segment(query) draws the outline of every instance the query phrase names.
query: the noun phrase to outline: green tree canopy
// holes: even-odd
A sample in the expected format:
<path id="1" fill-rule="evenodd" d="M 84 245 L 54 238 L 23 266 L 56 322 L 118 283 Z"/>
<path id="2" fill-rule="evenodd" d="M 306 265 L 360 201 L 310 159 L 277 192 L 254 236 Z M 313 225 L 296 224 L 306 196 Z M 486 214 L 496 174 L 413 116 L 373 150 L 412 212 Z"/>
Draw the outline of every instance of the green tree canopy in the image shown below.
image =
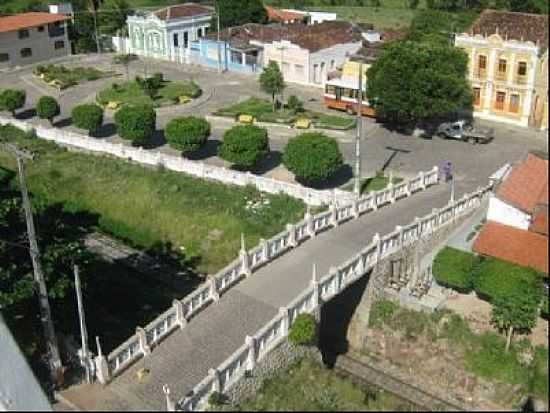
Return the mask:
<path id="1" fill-rule="evenodd" d="M 99 10 L 98 17 L 98 22 L 101 28 L 101 33 L 114 35 L 121 30 L 126 33 L 126 26 L 127 28 L 126 18 L 131 12 L 130 6 L 126 0 L 104 0 Z"/>
<path id="2" fill-rule="evenodd" d="M 145 145 L 152 137 L 156 127 L 156 113 L 153 107 L 149 105 L 125 105 L 115 113 L 115 122 L 118 133 L 121 137 L 132 141 L 134 145 Z"/>
<path id="3" fill-rule="evenodd" d="M 37 103 L 36 109 L 38 117 L 42 119 L 47 119 L 50 123 L 53 123 L 53 119 L 60 114 L 60 108 L 59 104 L 56 99 L 50 96 L 42 96 Z"/>
<path id="4" fill-rule="evenodd" d="M 263 71 L 260 76 L 260 86 L 263 91 L 271 96 L 273 105 L 273 111 L 275 111 L 275 97 L 279 94 L 281 94 L 286 86 L 284 80 L 283 76 L 276 62 L 271 61 L 268 65 Z"/>
<path id="5" fill-rule="evenodd" d="M 238 167 L 243 168 L 251 168 L 269 153 L 269 143 L 267 130 L 253 125 L 236 125 L 225 132 L 223 142 L 219 149 L 219 157 L 233 163 Z"/>
<path id="6" fill-rule="evenodd" d="M 343 157 L 335 140 L 321 133 L 305 133 L 291 139 L 284 150 L 283 159 L 284 165 L 299 178 L 309 183 L 314 183 L 328 179 L 330 177 L 340 169 L 343 164 Z"/>
<path id="7" fill-rule="evenodd" d="M 191 116 L 187 117 L 177 118 L 170 120 L 165 129 L 165 135 L 168 142 L 172 147 L 185 153 L 198 150 L 201 146 L 205 144 L 210 134 L 210 124 L 204 118 L 200 118 Z"/>
<path id="8" fill-rule="evenodd" d="M 267 23 L 267 13 L 261 0 L 217 0 L 217 5 L 220 15 L 220 23 L 223 28 L 238 26 L 247 23 Z"/>
<path id="9" fill-rule="evenodd" d="M 20 109 L 25 105 L 26 97 L 26 93 L 24 90 L 16 89 L 6 89 L 0 93 L 0 110 L 5 110 L 11 112 L 14 117 L 16 112 L 19 108 Z"/>
<path id="10" fill-rule="evenodd" d="M 445 116 L 463 110 L 471 110 L 473 99 L 472 93 L 466 76 L 468 64 L 468 57 L 462 50 L 449 46 L 408 41 L 390 44 L 368 71 L 366 90 L 367 96 L 379 117 L 388 121 L 399 123 L 415 122 L 432 118 Z"/>
<path id="11" fill-rule="evenodd" d="M 84 105 L 79 105 L 73 108 L 71 115 L 73 124 L 79 128 L 87 130 L 90 135 L 94 135 L 101 126 L 103 122 L 103 109 L 95 104 L 82 104 Z"/>

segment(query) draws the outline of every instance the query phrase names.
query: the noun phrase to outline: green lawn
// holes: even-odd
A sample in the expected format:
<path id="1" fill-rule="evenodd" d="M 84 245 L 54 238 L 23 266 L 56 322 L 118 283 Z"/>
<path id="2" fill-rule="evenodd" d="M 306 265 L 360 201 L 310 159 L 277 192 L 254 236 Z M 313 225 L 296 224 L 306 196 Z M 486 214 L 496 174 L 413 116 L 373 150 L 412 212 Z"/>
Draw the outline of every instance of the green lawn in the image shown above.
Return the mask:
<path id="1" fill-rule="evenodd" d="M 241 114 L 245 114 L 252 115 L 258 122 L 268 122 L 288 124 L 294 123 L 299 118 L 306 118 L 311 119 L 313 124 L 317 127 L 321 128 L 338 129 L 349 129 L 355 126 L 356 122 L 354 118 L 346 117 L 335 115 L 329 115 L 318 112 L 307 110 L 300 113 L 295 113 L 285 108 L 273 111 L 273 107 L 271 102 L 265 99 L 252 97 L 244 101 L 219 110 L 214 113 L 215 115 L 231 117 L 236 117 Z"/>
<path id="2" fill-rule="evenodd" d="M 242 411 L 383 411 L 411 411 L 411 406 L 390 394 L 367 389 L 353 383 L 350 379 L 340 376 L 332 370 L 325 369 L 312 360 L 306 358 L 285 372 L 281 372 L 274 379 L 266 381 L 254 398 L 243 403 L 238 408 Z"/>
<path id="3" fill-rule="evenodd" d="M 98 215 L 101 229 L 140 247 L 149 247 L 158 242 L 171 242 L 176 250 L 183 246 L 186 257 L 199 259 L 198 270 L 202 272 L 213 273 L 220 269 L 236 257 L 239 249 L 241 231 L 245 234 L 248 248 L 256 245 L 260 238 L 266 239 L 282 230 L 287 223 L 299 221 L 306 210 L 302 202 L 284 195 L 265 195 L 249 187 L 245 188 L 204 181 L 181 174 L 161 169 L 146 168 L 110 158 L 69 152 L 41 140 L 24 138 L 14 128 L 1 128 L 0 134 L 16 140 L 36 153 L 38 158 L 27 166 L 29 188 L 35 197 L 47 203 L 63 203 L 69 211 L 87 211 Z M 0 166 L 11 170 L 15 168 L 13 159 L 0 151 Z M 267 199 L 270 203 L 254 209 L 247 207 L 247 201 L 258 201 Z"/>
<path id="4" fill-rule="evenodd" d="M 35 67 L 34 74 L 42 78 L 45 82 L 49 83 L 54 82 L 59 85 L 61 89 L 65 89 L 71 86 L 73 86 L 84 81 L 90 81 L 112 76 L 116 75 L 116 72 L 112 71 L 106 72 L 90 67 L 81 67 L 69 68 L 65 66 L 49 64 L 50 65 L 39 65 Z"/>
<path id="5" fill-rule="evenodd" d="M 375 176 L 361 180 L 361 194 L 367 194 L 374 191 L 378 191 L 384 189 L 388 186 L 389 182 L 389 176 L 385 176 L 383 172 L 378 172 Z M 339 188 L 347 191 L 353 191 L 354 186 L 354 182 L 350 182 Z M 394 185 L 403 181 L 403 178 L 395 176 L 392 178 L 392 182 Z"/>
<path id="6" fill-rule="evenodd" d="M 135 81 L 121 83 L 115 83 L 110 87 L 98 93 L 96 99 L 101 105 L 105 105 L 112 101 L 117 101 L 122 103 L 141 104 L 148 104 L 157 107 L 176 104 L 179 97 L 184 95 L 193 98 L 200 96 L 201 91 L 198 85 L 193 82 L 179 82 L 163 81 L 162 85 L 157 94 L 153 99 L 147 95 Z"/>

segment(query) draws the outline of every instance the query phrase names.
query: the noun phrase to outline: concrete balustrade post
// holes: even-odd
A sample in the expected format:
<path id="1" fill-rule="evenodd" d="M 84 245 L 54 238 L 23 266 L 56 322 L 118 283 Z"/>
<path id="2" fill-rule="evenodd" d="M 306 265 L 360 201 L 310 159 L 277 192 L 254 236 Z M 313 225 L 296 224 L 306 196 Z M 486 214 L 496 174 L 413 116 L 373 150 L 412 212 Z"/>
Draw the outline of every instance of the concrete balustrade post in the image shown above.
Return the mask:
<path id="1" fill-rule="evenodd" d="M 220 299 L 220 297 L 217 286 L 217 282 L 216 278 L 212 275 L 208 275 L 208 281 L 210 285 L 210 294 L 215 302 L 218 302 Z"/>
<path id="2" fill-rule="evenodd" d="M 373 242 L 376 246 L 375 264 L 377 264 L 381 258 L 382 252 L 381 238 L 379 233 L 376 233 L 373 238 Z"/>
<path id="3" fill-rule="evenodd" d="M 100 383 L 105 385 L 109 382 L 111 378 L 111 374 L 107 358 L 103 355 L 99 339 L 96 335 L 96 343 L 97 351 L 98 355 L 94 359 L 95 369 L 95 373 L 97 378 Z"/>
<path id="4" fill-rule="evenodd" d="M 318 323 L 320 322 L 321 308 L 321 295 L 319 283 L 317 277 L 316 266 L 314 262 L 312 269 L 312 273 L 311 286 L 313 290 L 313 305 L 312 312 L 315 318 Z"/>
<path id="5" fill-rule="evenodd" d="M 338 225 L 338 209 L 335 203 L 332 203 L 330 207 L 331 215 L 330 219 L 332 227 L 337 227 Z"/>
<path id="6" fill-rule="evenodd" d="M 412 192 L 411 191 L 411 181 L 409 180 L 407 180 L 405 187 L 405 192 L 407 197 L 410 197 Z"/>
<path id="7" fill-rule="evenodd" d="M 295 225 L 291 224 L 287 224 L 286 229 L 287 230 L 289 234 L 288 245 L 292 247 L 293 248 L 297 246 L 296 228 Z"/>
<path id="8" fill-rule="evenodd" d="M 373 211 L 379 210 L 378 209 L 378 205 L 377 198 L 378 191 L 374 191 L 371 196 L 372 196 L 372 205 Z"/>
<path id="9" fill-rule="evenodd" d="M 163 384 L 162 388 L 165 395 L 166 403 L 166 410 L 169 411 L 176 411 L 176 406 L 171 396 L 171 392 L 169 387 L 167 384 Z"/>
<path id="10" fill-rule="evenodd" d="M 139 342 L 140 349 L 143 355 L 146 356 L 150 354 L 151 354 L 151 350 L 148 344 L 147 343 L 147 339 L 145 330 L 141 327 L 137 327 L 136 330 L 136 334 L 138 338 Z"/>
<path id="11" fill-rule="evenodd" d="M 417 236 L 417 238 L 421 238 L 422 236 L 422 221 L 419 217 L 415 217 L 414 220 L 415 224 L 417 228 L 416 232 Z"/>
<path id="12" fill-rule="evenodd" d="M 261 246 L 262 256 L 262 261 L 265 262 L 269 261 L 269 251 L 268 244 L 265 239 L 261 238 L 259 242 L 260 246 Z"/>
<path id="13" fill-rule="evenodd" d="M 433 168 L 433 172 L 436 178 L 434 179 L 436 179 L 436 183 L 440 182 L 439 181 L 439 168 L 438 166 L 434 166 Z"/>
<path id="14" fill-rule="evenodd" d="M 220 373 L 218 369 L 211 368 L 210 370 L 209 368 L 209 375 L 212 380 L 212 386 L 211 391 L 214 392 L 222 392 L 221 386 L 221 382 Z"/>
<path id="15" fill-rule="evenodd" d="M 175 309 L 176 317 L 176 322 L 181 329 L 185 328 L 187 325 L 187 320 L 185 316 L 185 311 L 183 303 L 179 300 L 173 300 L 173 304 L 172 304 Z"/>
<path id="16" fill-rule="evenodd" d="M 419 175 L 420 181 L 420 185 L 422 190 L 425 190 L 426 188 L 425 179 L 425 175 L 423 171 L 420 171 Z"/>
<path id="17" fill-rule="evenodd" d="M 330 267 L 329 272 L 330 277 L 334 280 L 333 281 L 334 293 L 337 294 L 340 292 L 341 285 L 340 284 L 340 279 L 338 269 L 335 267 Z"/>
<path id="18" fill-rule="evenodd" d="M 306 211 L 305 217 L 304 218 L 306 221 L 306 226 L 308 235 L 312 238 L 316 236 L 316 232 L 314 226 L 314 221 L 313 216 L 311 213 L 310 207 L 308 204 Z"/>
<path id="19" fill-rule="evenodd" d="M 397 227 L 396 225 L 396 230 L 399 234 L 398 241 L 398 245 L 401 247 L 403 245 L 404 241 L 404 232 L 403 227 L 398 225 Z"/>
<path id="20" fill-rule="evenodd" d="M 163 165 L 162 154 L 159 150 L 158 152 L 156 152 L 157 165 L 161 166 Z"/>
<path id="21" fill-rule="evenodd" d="M 282 318 L 281 328 L 282 330 L 282 336 L 284 337 L 288 335 L 289 331 L 289 318 L 288 309 L 285 307 L 280 307 L 279 309 L 279 313 Z"/>
<path id="22" fill-rule="evenodd" d="M 359 205 L 359 201 L 357 198 L 353 198 L 355 199 L 352 202 L 352 215 L 354 219 L 356 219 L 360 217 Z"/>
<path id="23" fill-rule="evenodd" d="M 244 234 L 241 233 L 241 248 L 239 254 L 241 262 L 241 274 L 246 276 L 247 277 L 251 276 L 251 271 L 250 267 L 249 258 L 248 252 L 246 250 L 245 243 Z"/>
<path id="24" fill-rule="evenodd" d="M 256 348 L 256 340 L 254 337 L 250 336 L 247 335 L 245 341 L 245 342 L 249 349 L 249 355 L 247 361 L 247 370 L 251 371 L 255 368 L 256 364 L 257 353 Z"/>
<path id="25" fill-rule="evenodd" d="M 389 175 L 389 179 L 387 187 L 388 191 L 389 189 L 390 199 L 390 203 L 395 203 L 395 192 L 393 182 L 393 171 L 390 170 Z"/>

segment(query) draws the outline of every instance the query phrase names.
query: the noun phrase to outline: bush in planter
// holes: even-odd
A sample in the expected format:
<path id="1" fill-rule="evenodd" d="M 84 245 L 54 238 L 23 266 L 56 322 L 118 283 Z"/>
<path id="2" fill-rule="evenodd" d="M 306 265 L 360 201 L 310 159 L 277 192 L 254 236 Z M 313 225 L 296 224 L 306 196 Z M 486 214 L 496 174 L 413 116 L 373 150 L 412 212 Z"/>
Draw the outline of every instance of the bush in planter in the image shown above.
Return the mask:
<path id="1" fill-rule="evenodd" d="M 291 95 L 288 99 L 287 104 L 288 109 L 294 113 L 304 112 L 304 107 L 303 102 L 298 99 L 295 95 Z"/>
<path id="2" fill-rule="evenodd" d="M 200 118 L 191 116 L 189 117 L 185 117 L 172 119 L 167 125 L 165 129 L 165 136 L 170 146 L 185 153 L 197 150 L 206 142 L 210 134 L 210 124 L 204 118 Z"/>
<path id="3" fill-rule="evenodd" d="M 21 109 L 25 105 L 26 97 L 26 93 L 24 90 L 16 89 L 6 89 L 0 93 L 0 110 L 5 110 L 11 112 L 14 117 L 16 110 Z"/>
<path id="4" fill-rule="evenodd" d="M 308 183 L 314 183 L 328 179 L 338 171 L 343 164 L 343 157 L 335 140 L 321 133 L 305 133 L 291 139 L 285 149 L 283 156 L 283 162 L 287 169 L 295 174 L 299 178 Z"/>
<path id="5" fill-rule="evenodd" d="M 36 110 L 37 114 L 40 119 L 46 119 L 52 124 L 54 118 L 60 114 L 60 108 L 59 104 L 56 99 L 50 96 L 42 96 L 37 103 Z"/>
<path id="6" fill-rule="evenodd" d="M 317 326 L 315 318 L 310 314 L 304 313 L 297 316 L 289 331 L 289 341 L 294 344 L 299 345 L 312 345 L 316 343 L 317 335 Z"/>
<path id="7" fill-rule="evenodd" d="M 101 126 L 103 122 L 103 110 L 100 106 L 93 104 L 85 104 L 74 107 L 71 114 L 73 124 L 79 128 L 87 130 L 90 135 L 94 135 Z"/>
<path id="8" fill-rule="evenodd" d="M 152 106 L 148 105 L 126 105 L 117 111 L 114 118 L 119 136 L 125 139 L 132 141 L 134 145 L 144 145 L 150 140 L 155 130 L 156 124 L 156 113 Z"/>
<path id="9" fill-rule="evenodd" d="M 253 125 L 237 125 L 228 130 L 224 134 L 224 140 L 219 150 L 218 155 L 223 159 L 233 163 L 238 167 L 243 168 L 251 168 L 269 153 L 269 144 L 267 130 Z"/>
<path id="10" fill-rule="evenodd" d="M 462 251 L 450 247 L 446 247 L 438 253 L 434 261 L 433 268 L 434 279 L 440 284 L 466 294 L 472 290 L 474 278 L 474 268 L 478 259 L 474 254 Z"/>

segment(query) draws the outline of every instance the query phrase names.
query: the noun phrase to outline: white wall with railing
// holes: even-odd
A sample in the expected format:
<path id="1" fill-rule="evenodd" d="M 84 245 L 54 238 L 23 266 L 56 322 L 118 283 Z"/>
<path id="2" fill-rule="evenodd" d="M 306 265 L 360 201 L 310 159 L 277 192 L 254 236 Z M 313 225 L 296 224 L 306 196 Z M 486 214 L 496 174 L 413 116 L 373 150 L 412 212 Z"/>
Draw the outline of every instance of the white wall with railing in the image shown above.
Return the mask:
<path id="1" fill-rule="evenodd" d="M 278 314 L 253 336 L 247 336 L 244 344 L 216 369 L 211 369 L 208 376 L 195 386 L 188 396 L 181 398 L 176 405 L 178 409 L 188 411 L 198 410 L 205 407 L 208 395 L 212 392 L 226 392 L 260 361 L 273 349 L 286 339 L 290 327 L 297 316 L 302 313 L 312 313 L 318 311 L 321 305 L 331 299 L 368 272 L 381 260 L 422 238 L 427 237 L 464 215 L 479 207 L 484 195 L 491 190 L 492 185 L 488 185 L 440 209 L 435 209 L 432 213 L 405 226 L 396 228 L 393 232 L 382 237 L 375 235 L 372 242 L 356 255 L 337 267 L 331 268 L 328 274 L 318 280 L 314 276 L 310 285 L 294 300 L 287 307 L 281 308 Z"/>

